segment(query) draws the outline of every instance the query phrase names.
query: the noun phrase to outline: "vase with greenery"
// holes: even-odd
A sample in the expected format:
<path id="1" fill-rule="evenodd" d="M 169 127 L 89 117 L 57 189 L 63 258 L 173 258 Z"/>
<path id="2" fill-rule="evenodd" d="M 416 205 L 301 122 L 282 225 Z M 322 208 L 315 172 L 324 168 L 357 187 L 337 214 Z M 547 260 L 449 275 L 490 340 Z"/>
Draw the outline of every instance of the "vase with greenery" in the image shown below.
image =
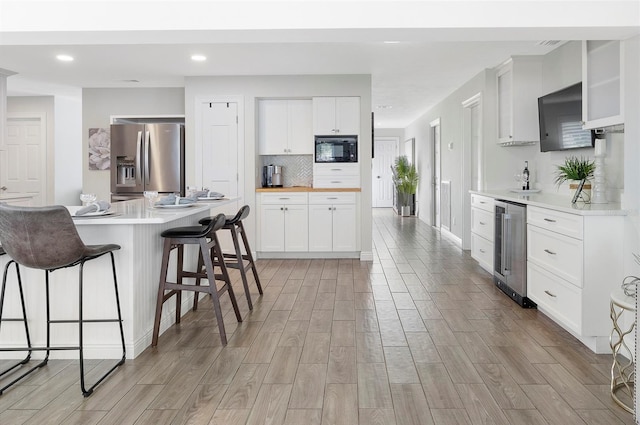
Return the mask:
<path id="1" fill-rule="evenodd" d="M 570 188 L 572 191 L 576 190 L 581 180 L 586 180 L 582 190 L 586 196 L 585 202 L 589 200 L 590 196 L 591 185 L 589 181 L 594 176 L 595 166 L 595 162 L 583 157 L 578 158 L 574 156 L 566 157 L 563 164 L 557 166 L 555 182 L 559 188 L 564 182 L 569 181 L 570 183 Z"/>
<path id="2" fill-rule="evenodd" d="M 397 156 L 392 167 L 393 179 L 396 188 L 399 195 L 399 199 L 402 207 L 410 208 L 410 202 L 412 196 L 416 194 L 419 177 L 415 166 L 409 162 L 407 156 Z"/>

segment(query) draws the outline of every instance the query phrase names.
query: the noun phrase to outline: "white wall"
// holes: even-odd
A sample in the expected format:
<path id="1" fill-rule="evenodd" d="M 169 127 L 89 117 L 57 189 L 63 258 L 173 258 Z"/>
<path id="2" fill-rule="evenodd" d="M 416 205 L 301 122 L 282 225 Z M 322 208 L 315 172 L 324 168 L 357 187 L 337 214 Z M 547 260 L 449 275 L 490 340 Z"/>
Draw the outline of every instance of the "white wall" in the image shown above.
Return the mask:
<path id="1" fill-rule="evenodd" d="M 195 126 L 196 103 L 200 99 L 208 97 L 212 99 L 228 96 L 241 96 L 244 101 L 244 198 L 243 202 L 255 210 L 255 195 L 258 158 L 256 146 L 256 121 L 257 99 L 262 98 L 309 98 L 315 96 L 360 96 L 361 124 L 359 143 L 361 155 L 360 165 L 361 169 L 361 216 L 359 221 L 361 228 L 361 248 L 363 253 L 372 253 L 371 184 L 371 156 L 363 153 L 371 152 L 371 75 L 296 75 L 294 76 L 234 76 L 212 77 L 185 77 L 185 111 L 187 128 Z M 198 178 L 195 174 L 195 161 L 199 159 L 194 149 L 196 143 L 193 132 L 187 132 L 187 184 L 196 184 Z M 256 234 L 255 214 L 251 219 L 247 221 L 249 235 Z"/>
<path id="2" fill-rule="evenodd" d="M 54 161 L 53 165 L 55 176 L 54 181 L 55 191 L 53 203 L 61 205 L 80 205 L 79 194 L 82 190 L 82 150 L 80 145 L 84 139 L 82 137 L 82 101 L 80 97 L 56 96 L 54 103 L 55 126 L 54 133 Z"/>
<path id="3" fill-rule="evenodd" d="M 109 128 L 111 115 L 137 115 L 141 116 L 156 115 L 184 115 L 184 88 L 92 88 L 82 90 L 82 131 L 80 136 L 82 160 L 82 191 L 96 193 L 99 199 L 110 200 L 110 170 L 101 171 L 88 169 L 88 148 L 87 144 L 89 128 Z"/>

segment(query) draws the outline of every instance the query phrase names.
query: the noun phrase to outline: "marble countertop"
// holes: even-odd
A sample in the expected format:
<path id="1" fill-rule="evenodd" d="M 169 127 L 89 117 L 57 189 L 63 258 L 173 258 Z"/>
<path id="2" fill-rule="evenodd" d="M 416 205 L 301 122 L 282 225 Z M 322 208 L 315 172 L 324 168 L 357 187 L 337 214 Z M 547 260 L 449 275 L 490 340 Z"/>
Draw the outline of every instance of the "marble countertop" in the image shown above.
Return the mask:
<path id="1" fill-rule="evenodd" d="M 587 216 L 588 215 L 599 216 L 612 215 L 621 216 L 628 215 L 629 211 L 622 208 L 619 203 L 596 204 L 587 204 L 579 201 L 574 204 L 571 203 L 571 197 L 567 195 L 563 195 L 539 192 L 526 194 L 513 192 L 508 190 L 497 190 L 475 191 L 473 189 L 470 193 L 523 204 L 541 207 L 574 214 Z"/>
<path id="2" fill-rule="evenodd" d="M 189 207 L 174 209 L 170 209 L 154 207 L 153 208 L 147 207 L 145 199 L 139 199 L 117 202 L 112 203 L 109 211 L 114 213 L 109 215 L 97 216 L 88 216 L 74 217 L 74 222 L 77 226 L 102 224 L 109 225 L 134 224 L 157 224 L 168 223 L 178 219 L 206 211 L 221 206 L 236 202 L 240 198 L 231 198 L 214 201 L 200 201 Z M 80 206 L 67 206 L 72 216 L 77 210 L 81 208 Z"/>

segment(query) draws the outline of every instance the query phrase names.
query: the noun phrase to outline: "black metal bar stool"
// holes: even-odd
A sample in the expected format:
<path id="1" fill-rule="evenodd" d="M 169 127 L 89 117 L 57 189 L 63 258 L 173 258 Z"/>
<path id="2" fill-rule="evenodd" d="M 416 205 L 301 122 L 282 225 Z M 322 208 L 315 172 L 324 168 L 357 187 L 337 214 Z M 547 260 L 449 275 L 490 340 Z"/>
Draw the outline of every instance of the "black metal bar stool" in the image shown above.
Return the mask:
<path id="1" fill-rule="evenodd" d="M 225 262 L 226 268 L 231 268 L 238 269 L 240 272 L 249 309 L 253 309 L 246 272 L 251 268 L 259 292 L 262 296 L 263 291 L 251 251 L 243 224 L 243 220 L 249 215 L 250 209 L 249 205 L 243 205 L 234 217 L 225 217 L 225 223 L 222 228 L 230 230 L 235 250 L 235 253 L 224 253 Z M 242 239 L 246 254 L 243 254 L 239 243 L 238 234 Z M 202 225 L 206 225 L 213 219 L 209 218 L 204 218 L 199 221 Z M 194 308 L 197 308 L 197 300 L 194 300 Z"/>
<path id="2" fill-rule="evenodd" d="M 219 214 L 203 226 L 191 226 L 168 229 L 160 234 L 164 239 L 164 246 L 153 333 L 152 346 L 157 346 L 163 303 L 176 294 L 176 323 L 180 323 L 181 297 L 181 291 L 185 290 L 197 292 L 194 297 L 197 301 L 200 291 L 211 295 L 222 343 L 226 346 L 227 340 L 219 298 L 226 290 L 229 295 L 238 322 L 242 321 L 235 297 L 223 259 L 221 249 L 215 232 L 224 226 L 225 218 L 224 214 Z M 185 271 L 183 262 L 184 248 L 186 244 L 195 244 L 199 246 L 199 257 L 197 271 Z M 167 276 L 169 259 L 172 250 L 177 248 L 177 265 L 176 282 L 167 282 Z M 196 284 L 183 284 L 183 278 L 196 278 Z M 200 285 L 200 279 L 208 279 L 209 285 Z M 214 266 L 220 267 L 221 273 L 216 275 L 214 271 Z M 216 278 L 220 279 L 224 283 L 218 288 Z"/>
<path id="3" fill-rule="evenodd" d="M 121 247 L 115 244 L 95 245 L 85 245 L 79 236 L 68 210 L 64 206 L 30 207 L 11 206 L 0 203 L 0 242 L 11 259 L 5 268 L 0 299 L 0 323 L 5 320 L 2 316 L 8 269 L 11 264 L 15 263 L 23 315 L 22 319 L 5 319 L 9 321 L 24 321 L 27 343 L 27 347 L 2 347 L 0 351 L 27 351 L 28 355 L 25 359 L 1 372 L 0 377 L 28 362 L 33 351 L 47 351 L 44 360 L 22 374 L 0 390 L 0 394 L 5 390 L 35 370 L 47 364 L 50 352 L 56 350 L 78 350 L 80 363 L 80 383 L 82 392 L 85 397 L 91 395 L 95 387 L 125 361 L 126 352 L 115 265 L 113 252 Z M 122 348 L 122 358 L 87 389 L 85 385 L 84 360 L 84 325 L 90 323 L 106 323 L 108 322 L 118 323 Z M 111 319 L 85 319 L 83 313 L 83 294 L 84 286 L 83 277 L 84 263 L 106 254 L 110 255 L 113 277 L 117 318 Z M 46 347 L 33 347 L 29 336 L 22 284 L 18 265 L 45 271 L 46 324 Z M 79 296 L 78 319 L 56 320 L 51 319 L 49 275 L 52 271 L 79 265 Z M 78 346 L 51 346 L 51 324 L 78 323 Z"/>

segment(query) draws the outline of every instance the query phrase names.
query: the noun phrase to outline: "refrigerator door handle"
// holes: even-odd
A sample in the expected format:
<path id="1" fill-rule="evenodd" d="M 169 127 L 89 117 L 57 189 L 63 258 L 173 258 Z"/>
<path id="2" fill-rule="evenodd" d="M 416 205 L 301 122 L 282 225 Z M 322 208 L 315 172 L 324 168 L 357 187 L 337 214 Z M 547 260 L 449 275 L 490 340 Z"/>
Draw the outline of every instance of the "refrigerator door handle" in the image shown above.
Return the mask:
<path id="1" fill-rule="evenodd" d="M 150 132 L 146 130 L 145 135 L 145 186 L 149 184 L 150 176 L 150 168 L 149 170 L 150 164 L 149 158 L 150 154 L 149 150 L 150 148 Z"/>
<path id="2" fill-rule="evenodd" d="M 136 156 L 136 168 L 135 172 L 136 184 L 139 185 L 142 183 L 141 178 L 142 175 L 141 170 L 141 155 L 142 149 L 141 151 L 142 143 L 142 131 L 138 131 L 137 135 Z"/>
<path id="3" fill-rule="evenodd" d="M 511 231 L 511 214 L 503 214 L 502 227 L 502 233 L 503 237 L 502 246 L 503 250 L 502 255 L 503 263 L 503 275 L 507 276 L 511 274 L 511 252 L 512 248 Z"/>

